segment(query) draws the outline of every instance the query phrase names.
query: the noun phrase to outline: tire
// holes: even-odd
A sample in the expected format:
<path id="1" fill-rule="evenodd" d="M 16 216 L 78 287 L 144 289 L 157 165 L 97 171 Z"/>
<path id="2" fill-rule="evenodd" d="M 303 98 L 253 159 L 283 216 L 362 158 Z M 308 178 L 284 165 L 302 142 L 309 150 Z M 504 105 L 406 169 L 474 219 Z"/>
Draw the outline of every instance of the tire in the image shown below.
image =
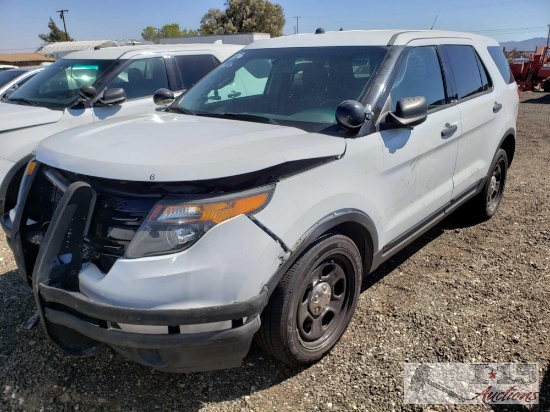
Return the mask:
<path id="1" fill-rule="evenodd" d="M 506 152 L 502 149 L 498 149 L 491 165 L 484 185 L 482 190 L 471 202 L 467 210 L 475 221 L 481 222 L 490 219 L 496 212 L 502 200 L 507 176 L 508 166 L 508 158 Z"/>
<path id="2" fill-rule="evenodd" d="M 294 366 L 305 366 L 316 362 L 328 353 L 339 340 L 345 331 L 354 313 L 359 296 L 362 278 L 362 260 L 358 248 L 350 238 L 336 233 L 316 240 L 300 257 L 285 274 L 274 291 L 267 306 L 262 313 L 260 329 L 256 335 L 256 342 L 267 352 L 284 363 Z"/>
<path id="3" fill-rule="evenodd" d="M 543 86 L 543 91 L 546 92 L 550 92 L 550 78 L 548 78 L 544 81 Z"/>

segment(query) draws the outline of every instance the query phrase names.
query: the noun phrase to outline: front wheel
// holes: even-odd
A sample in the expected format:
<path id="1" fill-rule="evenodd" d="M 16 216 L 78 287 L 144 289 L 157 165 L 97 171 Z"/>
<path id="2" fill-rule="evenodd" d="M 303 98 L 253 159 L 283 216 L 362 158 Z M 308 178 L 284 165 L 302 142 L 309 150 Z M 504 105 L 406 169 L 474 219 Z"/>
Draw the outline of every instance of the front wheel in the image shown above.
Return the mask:
<path id="1" fill-rule="evenodd" d="M 317 240 L 291 267 L 285 274 L 274 291 L 267 306 L 262 313 L 262 323 L 255 340 L 271 355 L 288 364 L 296 366 L 302 366 L 314 363 L 326 355 L 339 340 L 345 331 L 351 319 L 358 301 L 362 276 L 362 259 L 357 246 L 346 236 L 335 234 Z"/>

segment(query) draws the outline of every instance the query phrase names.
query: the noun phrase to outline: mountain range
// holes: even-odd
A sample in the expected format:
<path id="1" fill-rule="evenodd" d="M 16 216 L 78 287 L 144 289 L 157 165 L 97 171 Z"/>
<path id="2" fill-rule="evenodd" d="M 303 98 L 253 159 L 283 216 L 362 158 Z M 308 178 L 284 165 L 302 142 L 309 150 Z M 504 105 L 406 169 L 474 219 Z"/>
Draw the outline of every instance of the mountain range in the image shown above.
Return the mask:
<path id="1" fill-rule="evenodd" d="M 535 51 L 538 46 L 546 45 L 547 38 L 541 37 L 534 38 L 520 41 L 514 41 L 500 42 L 501 46 L 506 48 L 507 52 L 515 49 L 518 51 Z"/>

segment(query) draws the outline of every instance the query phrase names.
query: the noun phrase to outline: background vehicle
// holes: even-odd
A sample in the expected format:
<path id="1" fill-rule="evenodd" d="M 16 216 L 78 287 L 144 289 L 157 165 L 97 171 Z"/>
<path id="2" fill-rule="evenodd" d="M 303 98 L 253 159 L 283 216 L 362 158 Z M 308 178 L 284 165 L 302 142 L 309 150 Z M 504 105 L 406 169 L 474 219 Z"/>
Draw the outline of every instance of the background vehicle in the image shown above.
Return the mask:
<path id="1" fill-rule="evenodd" d="M 543 90 L 546 92 L 550 92 L 550 59 L 548 53 L 548 46 L 539 46 L 535 52 L 531 57 L 515 59 L 510 64 L 510 68 L 520 90 Z"/>
<path id="2" fill-rule="evenodd" d="M 69 128 L 115 117 L 153 111 L 155 106 L 151 97 L 160 87 L 176 92 L 187 88 L 243 46 L 212 44 L 186 45 L 162 45 L 118 47 L 76 52 L 46 67 L 19 89 L 10 94 L 9 99 L 0 105 L 0 130 L 2 137 L 0 148 L 0 211 L 14 206 L 23 169 L 30 157 L 31 152 L 39 141 L 52 134 Z"/>
<path id="3" fill-rule="evenodd" d="M 159 112 L 62 132 L 40 143 L 35 164 L 30 162 L 18 207 L 1 219 L 23 277 L 32 284 L 42 321 L 49 338 L 68 353 L 90 355 L 102 341 L 136 362 L 169 371 L 205 370 L 239 365 L 254 335 L 264 350 L 287 364 L 302 366 L 316 362 L 331 350 L 346 330 L 357 304 L 362 278 L 467 201 L 477 219 L 486 220 L 495 214 L 503 197 L 507 171 L 514 156 L 518 93 L 499 43 L 483 36 L 440 31 L 356 31 L 282 37 L 253 43 L 206 76 L 163 113 Z"/>
<path id="4" fill-rule="evenodd" d="M 18 68 L 18 66 L 10 65 L 0 65 L 0 72 L 7 70 L 14 69 L 14 68 Z"/>
<path id="5" fill-rule="evenodd" d="M 31 66 L 20 68 L 7 70 L 0 73 L 0 99 L 3 99 L 7 90 L 11 88 L 16 89 L 20 87 L 34 76 L 45 68 L 45 66 Z"/>

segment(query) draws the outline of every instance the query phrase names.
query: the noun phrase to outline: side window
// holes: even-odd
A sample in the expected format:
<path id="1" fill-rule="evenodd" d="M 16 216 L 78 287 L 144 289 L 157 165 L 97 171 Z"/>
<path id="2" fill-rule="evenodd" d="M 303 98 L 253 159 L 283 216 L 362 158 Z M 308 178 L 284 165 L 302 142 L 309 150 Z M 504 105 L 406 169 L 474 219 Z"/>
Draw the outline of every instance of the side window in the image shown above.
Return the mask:
<path id="1" fill-rule="evenodd" d="M 141 59 L 133 61 L 121 71 L 117 77 L 110 82 L 107 88 L 124 88 L 128 99 L 141 98 L 151 96 L 160 88 L 168 88 L 168 82 L 164 59 L 160 58 L 155 58 Z"/>
<path id="2" fill-rule="evenodd" d="M 503 78 L 506 83 L 510 84 L 514 82 L 514 78 L 512 74 L 507 60 L 500 46 L 489 46 L 487 49 L 498 68 Z"/>
<path id="3" fill-rule="evenodd" d="M 481 77 L 482 85 L 482 90 L 485 91 L 490 90 L 492 87 L 492 82 L 490 78 L 489 74 L 484 65 L 479 55 L 475 51 L 476 60 L 478 65 L 478 69 L 480 73 Z"/>
<path id="4" fill-rule="evenodd" d="M 428 105 L 428 109 L 433 109 L 446 103 L 445 92 L 439 59 L 435 47 L 431 46 L 413 48 L 406 56 L 405 60 L 391 90 L 392 111 L 395 111 L 398 100 L 402 98 L 421 96 L 426 98 Z"/>
<path id="5" fill-rule="evenodd" d="M 219 65 L 220 63 L 213 55 L 181 55 L 179 56 L 175 56 L 175 58 L 183 84 L 183 89 L 185 90 L 191 87 L 205 75 Z"/>
<path id="6" fill-rule="evenodd" d="M 477 54 L 471 46 L 461 45 L 447 45 L 446 48 L 449 60 L 455 80 L 457 98 L 460 100 L 484 91 L 489 89 L 484 87 L 483 78 L 485 75 L 485 84 L 488 85 L 487 77 L 484 68 L 480 71 Z"/>

